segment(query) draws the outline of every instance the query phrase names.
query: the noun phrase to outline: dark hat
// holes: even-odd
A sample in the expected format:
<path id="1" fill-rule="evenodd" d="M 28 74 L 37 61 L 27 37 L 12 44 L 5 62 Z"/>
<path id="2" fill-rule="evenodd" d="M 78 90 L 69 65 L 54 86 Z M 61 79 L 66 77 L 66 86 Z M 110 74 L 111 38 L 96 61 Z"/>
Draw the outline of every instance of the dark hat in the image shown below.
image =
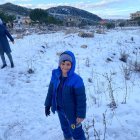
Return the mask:
<path id="1" fill-rule="evenodd" d="M 64 61 L 70 61 L 72 64 L 72 57 L 70 55 L 63 53 L 65 54 L 60 55 L 59 61 L 59 65 Z"/>

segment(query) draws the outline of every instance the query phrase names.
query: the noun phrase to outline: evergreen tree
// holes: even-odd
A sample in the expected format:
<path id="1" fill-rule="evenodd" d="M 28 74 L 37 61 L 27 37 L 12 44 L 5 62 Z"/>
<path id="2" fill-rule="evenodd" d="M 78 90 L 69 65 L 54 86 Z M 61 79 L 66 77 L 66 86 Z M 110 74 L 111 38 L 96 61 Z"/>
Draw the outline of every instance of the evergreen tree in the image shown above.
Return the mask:
<path id="1" fill-rule="evenodd" d="M 2 22 L 9 23 L 7 22 L 12 22 L 16 19 L 14 15 L 10 15 L 3 13 L 5 12 L 0 12 L 0 18 L 4 21 Z"/>
<path id="2" fill-rule="evenodd" d="M 113 23 L 106 23 L 107 30 L 108 29 L 110 29 L 115 28 L 115 24 Z"/>
<path id="3" fill-rule="evenodd" d="M 133 20 L 137 21 L 138 26 L 140 26 L 140 17 L 138 17 Z"/>
<path id="4" fill-rule="evenodd" d="M 125 26 L 125 24 L 126 23 L 122 22 L 120 23 L 119 24 L 119 25 L 121 28 Z"/>
<path id="5" fill-rule="evenodd" d="M 48 24 L 56 24 L 61 25 L 63 22 L 57 19 L 52 16 L 48 16 Z"/>
<path id="6" fill-rule="evenodd" d="M 140 26 L 140 20 L 138 20 L 138 26 Z"/>
<path id="7" fill-rule="evenodd" d="M 35 9 L 30 12 L 30 16 L 31 20 L 35 21 L 36 23 L 38 21 L 40 24 L 45 23 L 47 23 L 48 19 L 48 14 L 45 10 L 39 9 Z"/>

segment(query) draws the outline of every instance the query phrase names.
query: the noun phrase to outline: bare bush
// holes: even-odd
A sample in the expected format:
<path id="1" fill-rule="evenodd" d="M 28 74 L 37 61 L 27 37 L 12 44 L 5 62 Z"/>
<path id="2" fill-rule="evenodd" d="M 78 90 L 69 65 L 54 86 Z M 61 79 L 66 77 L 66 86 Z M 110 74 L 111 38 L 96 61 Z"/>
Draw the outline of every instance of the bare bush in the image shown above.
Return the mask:
<path id="1" fill-rule="evenodd" d="M 120 58 L 118 59 L 126 63 L 129 55 L 128 54 L 127 55 L 125 51 L 120 53 Z"/>
<path id="2" fill-rule="evenodd" d="M 134 62 L 133 60 L 129 61 L 129 66 L 131 71 L 140 72 L 140 62 L 137 57 L 137 54 L 136 56 L 136 60 Z"/>
<path id="3" fill-rule="evenodd" d="M 90 67 L 89 60 L 88 56 L 86 59 L 86 62 L 85 63 L 86 67 Z"/>
<path id="4" fill-rule="evenodd" d="M 35 69 L 33 65 L 34 65 L 35 60 L 33 58 L 35 57 L 32 58 L 28 60 L 27 61 L 28 68 L 27 73 L 29 74 L 33 74 L 35 71 Z"/>
<path id="5" fill-rule="evenodd" d="M 105 140 L 106 136 L 107 128 L 106 119 L 106 115 L 107 109 L 104 114 L 103 112 L 103 119 L 104 131 L 104 135 L 103 140 Z"/>
<path id="6" fill-rule="evenodd" d="M 123 66 L 122 64 L 122 69 L 121 67 L 122 73 L 124 78 L 125 88 L 124 101 L 123 99 L 122 104 L 126 104 L 127 97 L 128 93 L 128 87 L 127 80 L 130 80 L 130 78 L 132 74 L 131 65 L 127 66 Z"/>
<path id="7" fill-rule="evenodd" d="M 91 125 L 89 121 L 84 125 L 84 126 L 86 137 L 87 140 L 89 140 L 90 136 L 89 135 L 89 131 L 92 127 L 93 128 L 94 134 L 94 136 L 95 140 L 100 140 L 100 132 L 97 131 L 95 127 L 95 122 L 94 117 Z"/>
<path id="8" fill-rule="evenodd" d="M 88 82 L 90 83 L 94 83 L 93 82 L 92 78 L 88 78 Z"/>
<path id="9" fill-rule="evenodd" d="M 139 72 L 140 72 L 140 62 L 136 61 L 134 63 L 134 71 Z"/>
<path id="10" fill-rule="evenodd" d="M 125 66 L 123 64 L 121 69 L 124 76 L 125 80 L 130 80 L 130 78 L 132 74 L 132 66 L 131 65 Z"/>
<path id="11" fill-rule="evenodd" d="M 89 120 L 86 124 L 84 124 L 85 133 L 86 135 L 86 139 L 89 140 L 90 136 L 89 135 L 89 129 L 93 126 L 89 124 Z"/>
<path id="12" fill-rule="evenodd" d="M 108 105 L 109 105 L 110 108 L 114 110 L 116 107 L 117 109 L 117 105 L 115 101 L 114 95 L 114 91 L 112 85 L 112 74 L 111 72 L 110 76 L 106 73 L 104 76 L 106 79 L 108 83 L 109 96 L 111 101 Z"/>

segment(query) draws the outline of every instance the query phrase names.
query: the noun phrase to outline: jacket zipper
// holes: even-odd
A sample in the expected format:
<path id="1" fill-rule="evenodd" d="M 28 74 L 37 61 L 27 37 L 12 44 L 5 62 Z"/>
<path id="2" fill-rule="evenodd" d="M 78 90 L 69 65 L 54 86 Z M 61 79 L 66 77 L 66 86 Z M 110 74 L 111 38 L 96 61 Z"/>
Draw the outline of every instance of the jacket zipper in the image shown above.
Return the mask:
<path id="1" fill-rule="evenodd" d="M 55 100 L 55 110 L 57 110 L 57 90 L 60 83 L 60 79 L 58 78 L 59 79 L 55 90 L 55 95 L 56 93 Z"/>
<path id="2" fill-rule="evenodd" d="M 66 116 L 65 108 L 64 108 L 63 95 L 63 91 L 67 81 L 68 81 L 68 76 L 67 79 L 66 79 L 62 88 L 62 100 L 63 110 Z"/>

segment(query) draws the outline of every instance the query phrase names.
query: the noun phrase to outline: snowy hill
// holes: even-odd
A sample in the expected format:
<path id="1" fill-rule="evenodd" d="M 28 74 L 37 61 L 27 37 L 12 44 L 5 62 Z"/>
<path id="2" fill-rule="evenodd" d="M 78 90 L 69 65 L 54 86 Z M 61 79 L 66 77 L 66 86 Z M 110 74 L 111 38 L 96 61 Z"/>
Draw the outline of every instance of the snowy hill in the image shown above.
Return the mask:
<path id="1" fill-rule="evenodd" d="M 65 17 L 72 16 L 80 17 L 84 19 L 95 21 L 101 21 L 102 19 L 98 16 L 92 13 L 88 12 L 84 10 L 69 6 L 59 6 L 55 7 L 52 7 L 46 10 L 47 12 L 53 16 L 53 15 L 56 16 L 54 15 L 59 15 L 60 17 L 58 17 L 64 19 L 61 17 L 65 16 Z"/>
<path id="2" fill-rule="evenodd" d="M 0 9 L 1 13 L 3 10 L 4 12 L 9 14 L 12 15 L 17 15 L 28 16 L 31 10 L 31 9 L 24 7 L 13 4 L 8 2 L 9 3 L 2 4 L 0 5 Z"/>
<path id="3" fill-rule="evenodd" d="M 89 135 L 89 140 L 93 140 L 97 139 L 104 140 L 140 140 L 140 120 L 139 122 L 140 111 L 139 107 L 140 103 L 140 68 L 140 43 L 140 28 L 125 28 L 123 29 L 119 29 L 106 31 L 106 34 L 95 34 L 94 38 L 82 38 L 77 35 L 78 33 L 66 35 L 63 31 L 55 33 L 39 35 L 35 34 L 27 36 L 22 39 L 15 40 L 15 45 L 11 44 L 12 53 L 15 64 L 15 68 L 11 70 L 10 65 L 4 69 L 0 70 L 0 140 L 63 140 L 62 131 L 61 131 L 57 114 L 51 116 L 46 118 L 44 112 L 44 104 L 51 75 L 51 71 L 58 66 L 58 54 L 66 50 L 74 52 L 77 62 L 76 71 L 83 78 L 86 87 L 87 103 L 87 117 L 83 123 L 84 129 L 87 133 L 87 138 Z M 87 45 L 87 48 L 81 48 L 80 45 Z M 123 62 L 123 58 L 127 58 L 127 63 Z"/>

